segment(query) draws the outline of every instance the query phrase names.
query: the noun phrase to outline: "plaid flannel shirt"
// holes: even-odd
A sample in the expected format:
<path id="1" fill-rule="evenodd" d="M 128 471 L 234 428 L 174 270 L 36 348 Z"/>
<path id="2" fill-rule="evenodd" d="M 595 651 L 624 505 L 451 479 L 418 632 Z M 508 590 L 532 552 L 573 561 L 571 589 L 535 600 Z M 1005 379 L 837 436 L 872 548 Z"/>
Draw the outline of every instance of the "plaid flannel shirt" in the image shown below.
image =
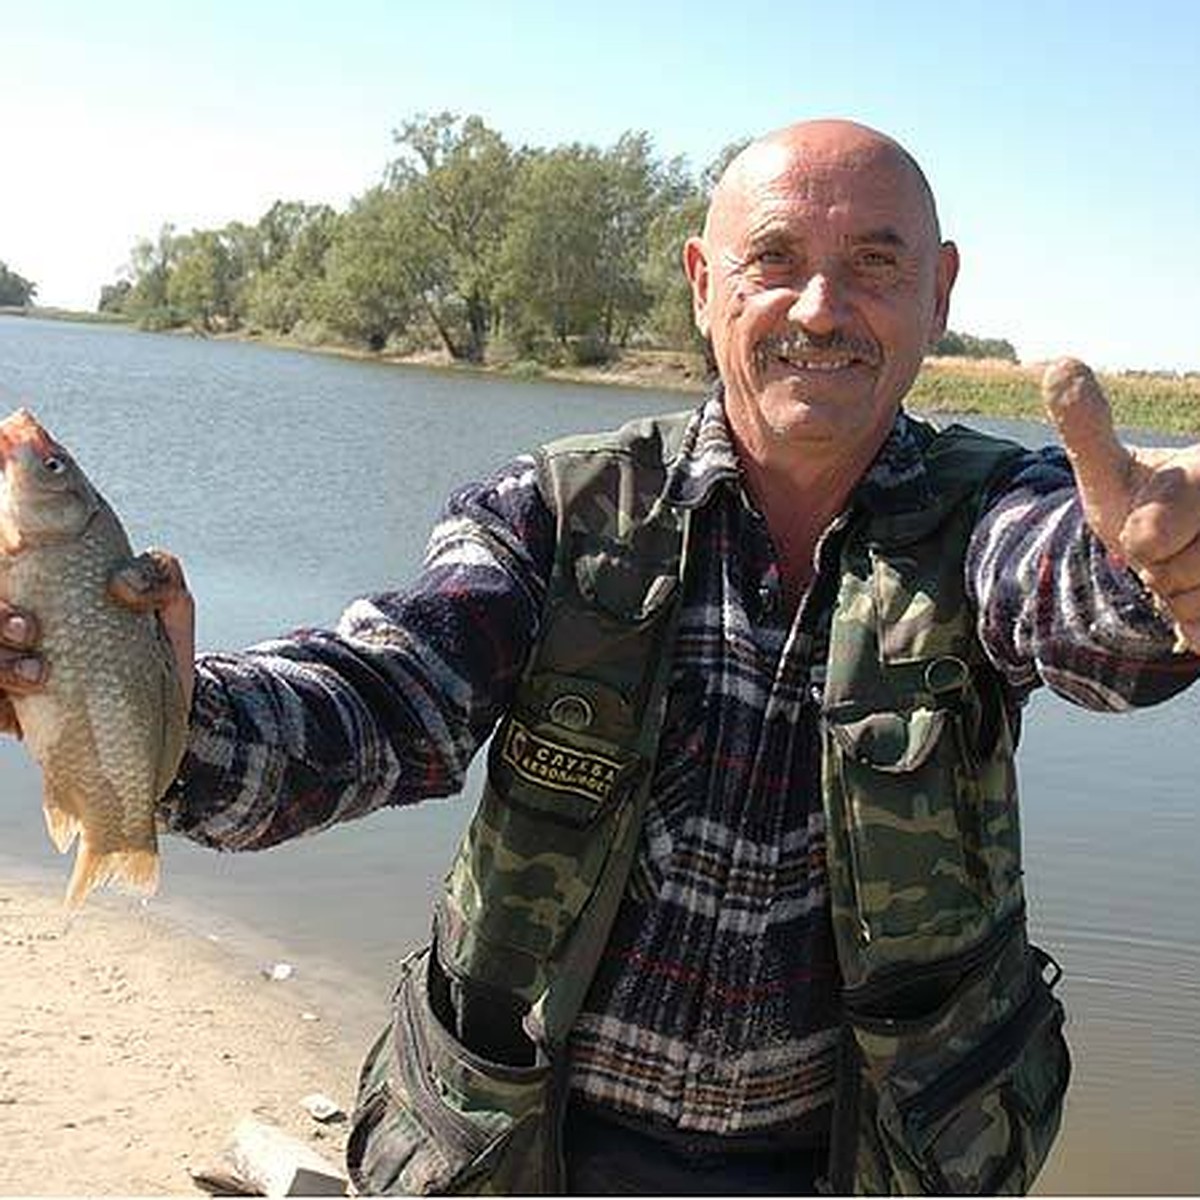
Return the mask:
<path id="1" fill-rule="evenodd" d="M 778 563 L 765 522 L 744 492 L 718 391 L 696 412 L 676 498 L 696 511 L 667 714 L 639 855 L 605 953 L 572 1039 L 572 1088 L 582 1100 L 675 1130 L 729 1136 L 822 1126 L 831 1100 L 838 982 L 826 886 L 817 717 L 830 606 L 806 600 L 792 621 L 783 598 Z M 524 456 L 453 495 L 430 541 L 422 574 L 411 587 L 356 600 L 333 630 L 303 630 L 237 654 L 209 654 L 199 660 L 188 755 L 162 810 L 167 828 L 222 850 L 262 848 L 381 808 L 454 793 L 509 702 L 535 638 L 554 549 L 554 522 L 537 488 L 533 459 Z M 1173 635 L 1131 573 L 1111 561 L 1083 523 L 1069 468 L 1061 451 L 1029 452 L 990 500 L 968 550 L 968 593 L 977 607 L 979 637 L 1018 705 L 1041 682 L 1088 708 L 1117 709 L 1165 700 L 1200 674 L 1197 658 L 1172 653 Z M 925 467 L 903 412 L 860 488 L 889 490 L 918 484 Z M 818 580 L 837 569 L 837 522 L 818 549 Z"/>

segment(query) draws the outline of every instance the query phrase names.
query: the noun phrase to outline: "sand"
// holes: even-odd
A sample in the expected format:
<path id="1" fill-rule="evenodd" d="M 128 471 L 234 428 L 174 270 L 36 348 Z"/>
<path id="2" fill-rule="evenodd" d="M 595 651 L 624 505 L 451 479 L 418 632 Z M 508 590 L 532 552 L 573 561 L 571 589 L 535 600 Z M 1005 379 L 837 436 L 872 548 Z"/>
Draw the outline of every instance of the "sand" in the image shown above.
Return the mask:
<path id="1" fill-rule="evenodd" d="M 245 960 L 203 935 L 173 926 L 156 913 L 122 897 L 94 896 L 67 927 L 57 893 L 30 883 L 0 885 L 0 1195 L 201 1195 L 189 1173 L 214 1163 L 243 1116 L 269 1122 L 302 1139 L 340 1167 L 346 1122 L 322 1126 L 299 1103 L 312 1092 L 324 1093 L 345 1109 L 352 1107 L 356 1069 L 365 1049 L 359 1030 L 348 1037 L 328 996 L 308 986 L 299 971 L 285 981 L 268 978 L 262 962 Z"/>

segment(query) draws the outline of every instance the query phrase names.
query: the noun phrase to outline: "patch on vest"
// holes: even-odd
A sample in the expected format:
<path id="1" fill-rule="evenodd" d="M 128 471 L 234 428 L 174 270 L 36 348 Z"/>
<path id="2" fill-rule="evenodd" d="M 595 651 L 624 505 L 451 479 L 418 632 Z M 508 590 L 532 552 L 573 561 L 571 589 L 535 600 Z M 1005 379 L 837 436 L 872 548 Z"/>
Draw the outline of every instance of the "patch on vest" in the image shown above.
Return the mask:
<path id="1" fill-rule="evenodd" d="M 533 733 L 519 721 L 513 720 L 509 723 L 502 749 L 502 761 L 525 781 L 554 790 L 573 793 L 587 798 L 605 800 L 610 796 L 620 765 L 616 760 L 563 745 Z"/>

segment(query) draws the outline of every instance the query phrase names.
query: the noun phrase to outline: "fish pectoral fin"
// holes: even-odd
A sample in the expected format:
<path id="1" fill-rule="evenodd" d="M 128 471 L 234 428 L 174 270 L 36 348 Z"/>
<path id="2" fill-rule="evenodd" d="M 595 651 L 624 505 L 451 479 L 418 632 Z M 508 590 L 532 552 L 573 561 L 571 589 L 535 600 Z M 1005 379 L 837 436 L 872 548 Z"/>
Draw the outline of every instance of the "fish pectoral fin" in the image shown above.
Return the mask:
<path id="1" fill-rule="evenodd" d="M 72 796 L 47 784 L 43 799 L 43 810 L 48 832 L 52 842 L 60 853 L 67 853 L 82 829 L 79 813 Z"/>
<path id="2" fill-rule="evenodd" d="M 110 882 L 118 883 L 139 894 L 150 895 L 156 891 L 159 879 L 159 856 L 154 849 L 137 849 L 104 852 L 96 852 L 85 839 L 81 840 L 65 899 L 66 909 L 73 911 L 78 909 L 92 890 Z"/>

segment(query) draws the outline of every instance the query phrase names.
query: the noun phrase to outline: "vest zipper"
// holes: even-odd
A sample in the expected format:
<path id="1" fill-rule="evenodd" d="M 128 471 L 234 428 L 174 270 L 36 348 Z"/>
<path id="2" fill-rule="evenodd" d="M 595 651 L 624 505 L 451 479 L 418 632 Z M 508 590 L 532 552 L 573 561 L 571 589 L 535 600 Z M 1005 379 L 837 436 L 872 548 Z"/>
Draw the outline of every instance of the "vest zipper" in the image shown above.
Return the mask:
<path id="1" fill-rule="evenodd" d="M 903 1018 L 887 1018 L 876 1015 L 872 1010 L 880 998 L 886 998 L 898 984 L 908 984 L 945 976 L 960 980 L 964 979 L 996 956 L 997 952 L 1024 921 L 1025 909 L 1023 903 L 991 931 L 984 940 L 956 956 L 912 967 L 902 966 L 887 969 L 866 983 L 843 989 L 843 1006 L 853 1021 L 866 1029 L 894 1030 L 908 1023 L 920 1023 L 924 1018 L 911 1022 Z"/>
<path id="2" fill-rule="evenodd" d="M 972 1095 L 988 1085 L 1012 1057 L 1013 1048 L 1024 1045 L 1045 1018 L 1054 1016 L 1057 1010 L 1050 1000 L 1049 990 L 1034 989 L 1014 1014 L 1003 1026 L 959 1063 L 943 1074 L 931 1088 L 896 1103 L 906 1131 L 914 1146 L 920 1144 L 918 1135 L 921 1129 L 929 1129 L 960 1106 Z"/>

